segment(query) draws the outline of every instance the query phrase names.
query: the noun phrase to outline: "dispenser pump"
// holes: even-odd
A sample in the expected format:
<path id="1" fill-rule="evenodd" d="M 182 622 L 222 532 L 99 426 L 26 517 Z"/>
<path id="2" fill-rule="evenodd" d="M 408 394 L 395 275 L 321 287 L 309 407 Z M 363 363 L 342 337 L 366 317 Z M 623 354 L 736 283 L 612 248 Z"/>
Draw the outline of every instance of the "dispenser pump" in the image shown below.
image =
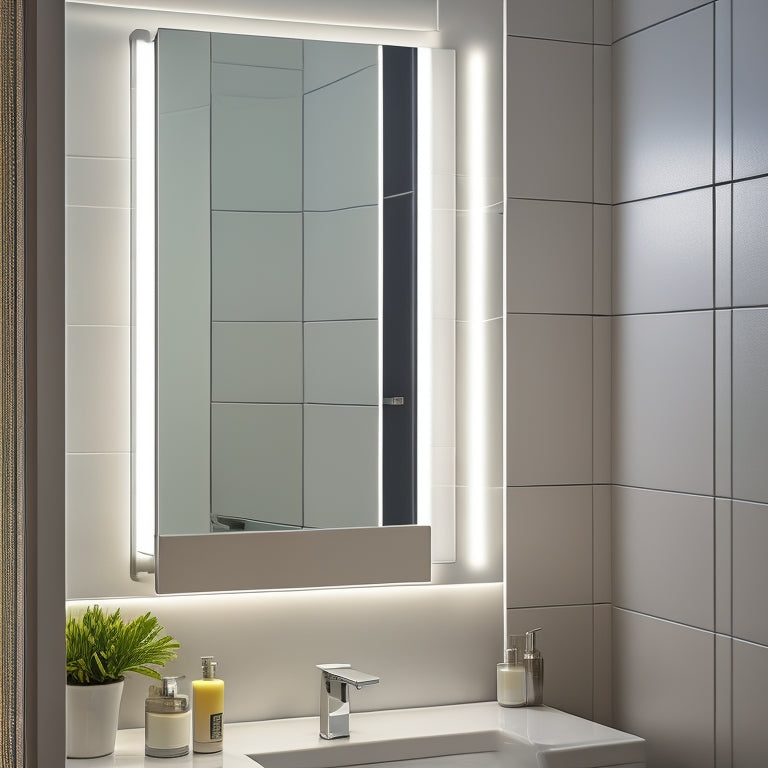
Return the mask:
<path id="1" fill-rule="evenodd" d="M 542 628 L 535 628 L 537 629 L 530 630 L 525 633 L 525 658 L 533 658 L 541 655 L 536 646 L 536 632 L 540 632 Z"/>
<path id="2" fill-rule="evenodd" d="M 216 676 L 216 669 L 217 663 L 214 656 L 201 656 L 202 674 L 203 679 L 214 679 Z"/>

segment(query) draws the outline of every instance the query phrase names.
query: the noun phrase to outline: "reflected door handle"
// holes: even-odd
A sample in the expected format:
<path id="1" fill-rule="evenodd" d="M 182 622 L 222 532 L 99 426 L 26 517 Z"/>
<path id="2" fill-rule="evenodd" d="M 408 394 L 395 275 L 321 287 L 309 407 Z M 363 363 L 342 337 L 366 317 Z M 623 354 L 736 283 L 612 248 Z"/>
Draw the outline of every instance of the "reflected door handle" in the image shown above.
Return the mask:
<path id="1" fill-rule="evenodd" d="M 398 406 L 403 406 L 405 400 L 404 396 L 396 396 L 394 397 L 387 397 L 383 398 L 382 405 Z"/>

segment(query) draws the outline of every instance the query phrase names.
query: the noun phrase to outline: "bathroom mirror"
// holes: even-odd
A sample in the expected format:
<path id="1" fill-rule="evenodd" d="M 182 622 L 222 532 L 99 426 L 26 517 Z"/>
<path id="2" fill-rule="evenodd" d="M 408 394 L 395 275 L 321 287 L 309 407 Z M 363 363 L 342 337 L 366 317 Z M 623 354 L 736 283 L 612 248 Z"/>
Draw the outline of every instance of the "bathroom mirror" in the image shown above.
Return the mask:
<path id="1" fill-rule="evenodd" d="M 303 586 L 429 580 L 431 499 L 439 487 L 442 506 L 453 487 L 453 176 L 452 142 L 418 139 L 417 127 L 429 133 L 436 101 L 441 111 L 441 135 L 453 134 L 452 81 L 442 100 L 434 98 L 434 80 L 453 77 L 453 52 L 418 53 L 410 48 L 160 29 L 154 41 L 156 130 L 155 425 L 156 584 L 158 592 Z M 394 569 L 384 554 L 367 577 L 358 569 L 306 579 L 308 552 L 319 546 L 345 560 L 355 537 L 366 537 L 364 562 L 377 550 L 381 525 L 402 556 Z M 201 547 L 218 565 L 236 563 L 233 578 L 196 580 L 201 558 L 189 554 L 186 546 Z M 267 562 L 270 575 L 241 579 L 241 562 Z M 434 365 L 452 396 L 434 398 Z M 149 504 L 136 493 L 136 464 L 134 460 L 134 514 L 139 517 Z M 291 578 L 275 575 L 275 561 L 293 563 Z M 405 552 L 412 553 L 416 568 L 403 567 Z M 174 580 L 187 561 L 193 572 Z M 438 152 L 448 156 L 433 167 Z"/>

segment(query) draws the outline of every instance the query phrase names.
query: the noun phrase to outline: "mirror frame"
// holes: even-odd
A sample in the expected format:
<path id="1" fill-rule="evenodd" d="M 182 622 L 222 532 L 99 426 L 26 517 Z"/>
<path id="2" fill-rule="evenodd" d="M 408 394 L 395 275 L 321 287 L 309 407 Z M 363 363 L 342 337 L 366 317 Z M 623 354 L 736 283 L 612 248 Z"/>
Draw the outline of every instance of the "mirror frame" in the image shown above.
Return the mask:
<path id="1" fill-rule="evenodd" d="M 455 508 L 442 515 L 428 515 L 428 524 L 381 527 L 291 531 L 239 532 L 234 537 L 220 533 L 185 535 L 158 535 L 156 500 L 153 551 L 139 540 L 136 496 L 137 478 L 142 456 L 137 443 L 137 385 L 135 375 L 132 379 L 132 493 L 131 518 L 131 578 L 140 581 L 139 572 L 154 573 L 157 594 L 174 594 L 196 592 L 304 588 L 430 582 L 432 562 L 453 562 L 455 558 Z M 439 87 L 439 97 L 429 99 L 428 109 L 438 109 L 438 114 L 426 121 L 429 134 L 420 133 L 419 142 L 429 147 L 430 170 L 428 219 L 442 220 L 441 247 L 449 253 L 451 269 L 455 270 L 455 51 L 431 48 L 436 64 L 430 64 L 427 83 Z M 142 282 L 136 279 L 137 250 L 136 231 L 137 209 L 139 202 L 137 172 L 136 126 L 132 120 L 132 275 L 134 294 L 132 298 L 132 357 L 134 374 L 137 356 L 137 291 Z M 136 47 L 150 42 L 154 49 L 154 37 L 142 29 L 131 34 L 131 79 L 132 119 L 139 102 Z M 432 179 L 440 178 L 439 206 L 432 196 Z M 433 142 L 434 125 L 440 126 L 441 141 Z M 148 452 L 154 465 L 156 445 Z M 455 349 L 450 350 L 450 364 L 455 363 Z M 436 143 L 442 156 L 435 162 Z M 154 262 L 156 246 L 153 238 L 151 246 Z M 151 483 L 157 488 L 153 468 Z M 150 304 L 156 302 L 153 287 Z M 451 140 L 445 141 L 446 125 Z M 155 334 L 154 321 L 149 333 Z"/>

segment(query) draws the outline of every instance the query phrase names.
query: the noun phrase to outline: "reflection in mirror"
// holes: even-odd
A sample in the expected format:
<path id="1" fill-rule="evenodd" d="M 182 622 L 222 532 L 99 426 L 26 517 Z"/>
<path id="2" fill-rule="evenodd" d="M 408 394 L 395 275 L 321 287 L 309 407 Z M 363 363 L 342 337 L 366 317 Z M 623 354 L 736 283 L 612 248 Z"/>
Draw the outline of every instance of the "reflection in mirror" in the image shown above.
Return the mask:
<path id="1" fill-rule="evenodd" d="M 156 37 L 157 179 L 157 375 L 157 534 L 164 536 L 229 531 L 288 531 L 428 522 L 435 488 L 441 489 L 441 505 L 453 491 L 453 230 L 453 165 L 436 176 L 431 164 L 432 146 L 417 156 L 416 121 L 417 54 L 415 49 L 160 29 Z M 433 419 L 432 332 L 442 333 L 442 402 L 451 401 L 449 418 Z M 431 247 L 421 248 L 448 221 L 450 236 L 440 243 L 451 276 L 441 275 L 443 302 L 434 303 L 435 270 Z M 442 211 L 432 199 L 436 179 L 448 203 Z M 430 85 L 430 67 L 419 61 L 418 77 Z M 432 220 L 417 225 L 417 200 Z M 423 409 L 415 407 L 427 387 Z"/>

